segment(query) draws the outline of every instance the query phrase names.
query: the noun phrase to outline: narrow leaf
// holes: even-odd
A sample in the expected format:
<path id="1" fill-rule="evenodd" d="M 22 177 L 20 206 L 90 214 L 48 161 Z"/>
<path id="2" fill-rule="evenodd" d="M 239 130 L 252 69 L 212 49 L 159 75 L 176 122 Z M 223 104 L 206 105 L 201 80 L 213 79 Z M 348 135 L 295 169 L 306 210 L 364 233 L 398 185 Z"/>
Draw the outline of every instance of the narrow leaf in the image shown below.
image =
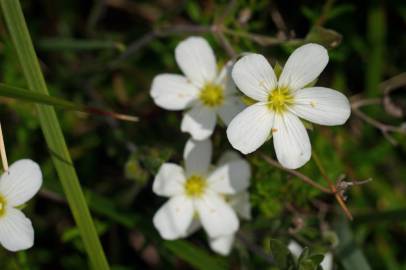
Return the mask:
<path id="1" fill-rule="evenodd" d="M 91 107 L 79 104 L 74 103 L 63 99 L 27 90 L 22 88 L 10 86 L 2 83 L 0 83 L 0 96 L 8 97 L 26 101 L 34 102 L 36 103 L 55 106 L 55 107 L 87 113 L 101 115 L 111 117 L 120 120 L 136 122 L 138 118 L 134 116 L 126 115 L 104 110 L 99 108 Z"/>
<path id="2" fill-rule="evenodd" d="M 57 117 L 54 108 L 50 106 L 36 105 L 41 126 L 53 162 L 62 185 L 72 213 L 78 228 L 93 269 L 102 270 L 108 270 L 109 266 L 100 242 L 76 172 Z M 19 1 L 17 0 L 0 0 L 0 2 L 7 28 L 12 40 L 26 80 L 31 91 L 45 95 L 49 95 L 48 91 L 32 42 Z"/>

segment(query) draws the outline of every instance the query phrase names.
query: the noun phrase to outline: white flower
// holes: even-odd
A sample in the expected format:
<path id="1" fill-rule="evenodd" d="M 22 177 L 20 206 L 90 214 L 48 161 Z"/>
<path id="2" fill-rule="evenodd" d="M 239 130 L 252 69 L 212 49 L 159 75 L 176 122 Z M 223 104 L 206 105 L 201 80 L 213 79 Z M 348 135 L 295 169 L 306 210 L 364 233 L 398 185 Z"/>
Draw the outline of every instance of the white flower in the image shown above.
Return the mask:
<path id="1" fill-rule="evenodd" d="M 251 220 L 251 206 L 249 200 L 249 193 L 246 191 L 239 193 L 235 195 L 228 196 L 228 202 L 242 219 Z M 209 238 L 209 243 L 212 250 L 224 256 L 228 255 L 231 251 L 234 241 L 235 237 L 235 233 L 229 234 L 215 238 Z"/>
<path id="2" fill-rule="evenodd" d="M 168 163 L 163 164 L 155 178 L 153 185 L 153 190 L 156 194 L 170 198 L 157 212 L 153 219 L 154 225 L 164 239 L 171 240 L 186 237 L 198 228 L 200 223 L 210 238 L 214 238 L 235 233 L 238 229 L 239 225 L 239 221 L 235 212 L 232 208 L 226 201 L 224 196 L 235 194 L 246 189 L 249 185 L 250 173 L 250 169 L 249 165 L 246 161 L 241 159 L 228 161 L 211 170 L 210 169 L 212 150 L 211 140 L 197 141 L 191 139 L 187 142 L 184 153 L 185 165 L 185 170 L 176 164 Z"/>
<path id="3" fill-rule="evenodd" d="M 331 252 L 329 252 L 325 254 L 323 260 L 320 264 L 323 270 L 332 270 L 333 268 L 333 256 Z M 303 250 L 303 249 L 297 242 L 292 240 L 292 241 L 289 242 L 288 247 L 288 248 L 295 258 L 299 258 Z"/>
<path id="4" fill-rule="evenodd" d="M 272 134 L 276 154 L 279 161 L 284 167 L 294 169 L 303 166 L 311 157 L 311 146 L 307 132 L 299 117 L 311 122 L 322 125 L 343 125 L 350 116 L 350 105 L 348 99 L 341 93 L 325 87 L 305 87 L 316 79 L 328 63 L 327 50 L 318 44 L 307 44 L 295 50 L 287 61 L 278 80 L 271 66 L 264 56 L 257 54 L 250 54 L 240 59 L 233 67 L 232 76 L 239 89 L 247 96 L 257 101 L 236 116 L 231 122 L 227 130 L 227 135 L 232 146 L 245 154 L 251 153 L 260 147 Z"/>
<path id="5" fill-rule="evenodd" d="M 38 165 L 30 160 L 24 159 L 16 162 L 11 165 L 8 172 L 3 173 L 0 179 L 0 242 L 7 250 L 14 251 L 24 250 L 33 246 L 34 240 L 34 231 L 31 222 L 17 207 L 25 203 L 33 197 L 38 191 L 42 183 L 42 174 Z"/>
<path id="6" fill-rule="evenodd" d="M 245 107 L 236 95 L 237 91 L 229 73 L 231 69 L 231 63 L 226 64 L 224 68 L 218 74 L 216 63 L 216 59 L 212 49 L 205 39 L 198 37 L 190 37 L 183 41 L 176 47 L 175 54 L 176 61 L 185 76 L 173 74 L 160 74 L 154 78 L 151 89 L 151 95 L 157 105 L 168 110 L 181 110 L 188 109 L 184 115 L 181 125 L 181 131 L 190 133 L 195 140 L 203 140 L 210 137 L 215 127 L 218 114 L 227 126 L 232 118 Z"/>

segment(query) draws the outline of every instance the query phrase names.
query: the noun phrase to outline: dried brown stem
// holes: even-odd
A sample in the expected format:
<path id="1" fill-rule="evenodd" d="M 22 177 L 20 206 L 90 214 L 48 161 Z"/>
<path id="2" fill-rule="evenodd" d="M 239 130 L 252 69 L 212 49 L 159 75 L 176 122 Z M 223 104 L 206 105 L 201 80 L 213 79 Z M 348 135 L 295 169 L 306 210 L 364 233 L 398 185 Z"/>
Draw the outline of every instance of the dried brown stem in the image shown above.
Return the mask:
<path id="1" fill-rule="evenodd" d="M 344 199 L 341 194 L 337 189 L 334 183 L 327 174 L 317 154 L 313 151 L 312 156 L 312 157 L 316 164 L 321 174 L 326 181 L 327 181 L 332 193 L 333 193 L 337 201 L 345 214 L 349 220 L 353 220 L 353 217 L 351 213 L 346 205 L 344 201 Z"/>
<path id="2" fill-rule="evenodd" d="M 331 190 L 317 183 L 307 176 L 295 170 L 290 169 L 283 167 L 280 163 L 275 160 L 264 154 L 261 154 L 261 155 L 265 161 L 269 164 L 286 172 L 287 172 L 292 175 L 297 177 L 304 182 L 316 188 L 325 193 L 332 193 Z"/>

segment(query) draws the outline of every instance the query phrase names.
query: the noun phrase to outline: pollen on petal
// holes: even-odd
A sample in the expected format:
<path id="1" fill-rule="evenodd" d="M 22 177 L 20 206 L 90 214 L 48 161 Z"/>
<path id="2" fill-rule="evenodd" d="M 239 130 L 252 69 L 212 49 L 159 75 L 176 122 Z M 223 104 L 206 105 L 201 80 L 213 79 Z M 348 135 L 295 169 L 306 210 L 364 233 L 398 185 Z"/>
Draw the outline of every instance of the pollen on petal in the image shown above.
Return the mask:
<path id="1" fill-rule="evenodd" d="M 316 103 L 314 101 L 310 101 L 310 103 L 311 107 L 315 108 L 316 107 Z"/>

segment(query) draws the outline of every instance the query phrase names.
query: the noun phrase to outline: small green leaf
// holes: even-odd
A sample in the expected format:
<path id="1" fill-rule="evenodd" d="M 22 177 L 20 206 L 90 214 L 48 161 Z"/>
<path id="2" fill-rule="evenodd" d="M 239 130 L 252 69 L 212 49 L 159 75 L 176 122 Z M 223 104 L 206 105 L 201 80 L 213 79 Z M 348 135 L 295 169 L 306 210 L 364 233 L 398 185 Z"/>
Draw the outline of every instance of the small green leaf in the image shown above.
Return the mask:
<path id="1" fill-rule="evenodd" d="M 298 261 L 299 265 L 302 261 L 308 260 L 307 259 L 309 256 L 310 252 L 308 247 L 304 247 L 301 254 L 300 255 L 298 259 Z"/>
<path id="2" fill-rule="evenodd" d="M 301 120 L 304 125 L 306 129 L 313 131 L 314 129 L 314 128 L 313 124 L 305 120 L 301 119 Z"/>
<path id="3" fill-rule="evenodd" d="M 315 254 L 313 255 L 312 255 L 308 258 L 312 261 L 317 265 L 321 265 L 320 264 L 323 260 L 324 259 L 324 255 L 322 254 Z"/>
<path id="4" fill-rule="evenodd" d="M 284 270 L 289 268 L 289 266 L 294 264 L 293 256 L 292 255 L 287 247 L 281 241 L 274 239 L 270 239 L 269 241 L 271 254 L 273 257 L 275 261 L 276 266 Z"/>
<path id="5" fill-rule="evenodd" d="M 274 67 L 274 72 L 277 78 L 279 79 L 280 76 L 283 70 L 283 67 L 278 63 L 280 62 L 276 62 L 275 66 Z"/>
<path id="6" fill-rule="evenodd" d="M 307 43 L 308 42 L 311 43 L 311 42 L 320 44 L 328 48 L 334 48 L 338 46 L 341 43 L 342 39 L 342 35 L 339 33 L 333 30 L 324 28 L 319 26 L 314 26 L 307 35 L 305 39 Z"/>

